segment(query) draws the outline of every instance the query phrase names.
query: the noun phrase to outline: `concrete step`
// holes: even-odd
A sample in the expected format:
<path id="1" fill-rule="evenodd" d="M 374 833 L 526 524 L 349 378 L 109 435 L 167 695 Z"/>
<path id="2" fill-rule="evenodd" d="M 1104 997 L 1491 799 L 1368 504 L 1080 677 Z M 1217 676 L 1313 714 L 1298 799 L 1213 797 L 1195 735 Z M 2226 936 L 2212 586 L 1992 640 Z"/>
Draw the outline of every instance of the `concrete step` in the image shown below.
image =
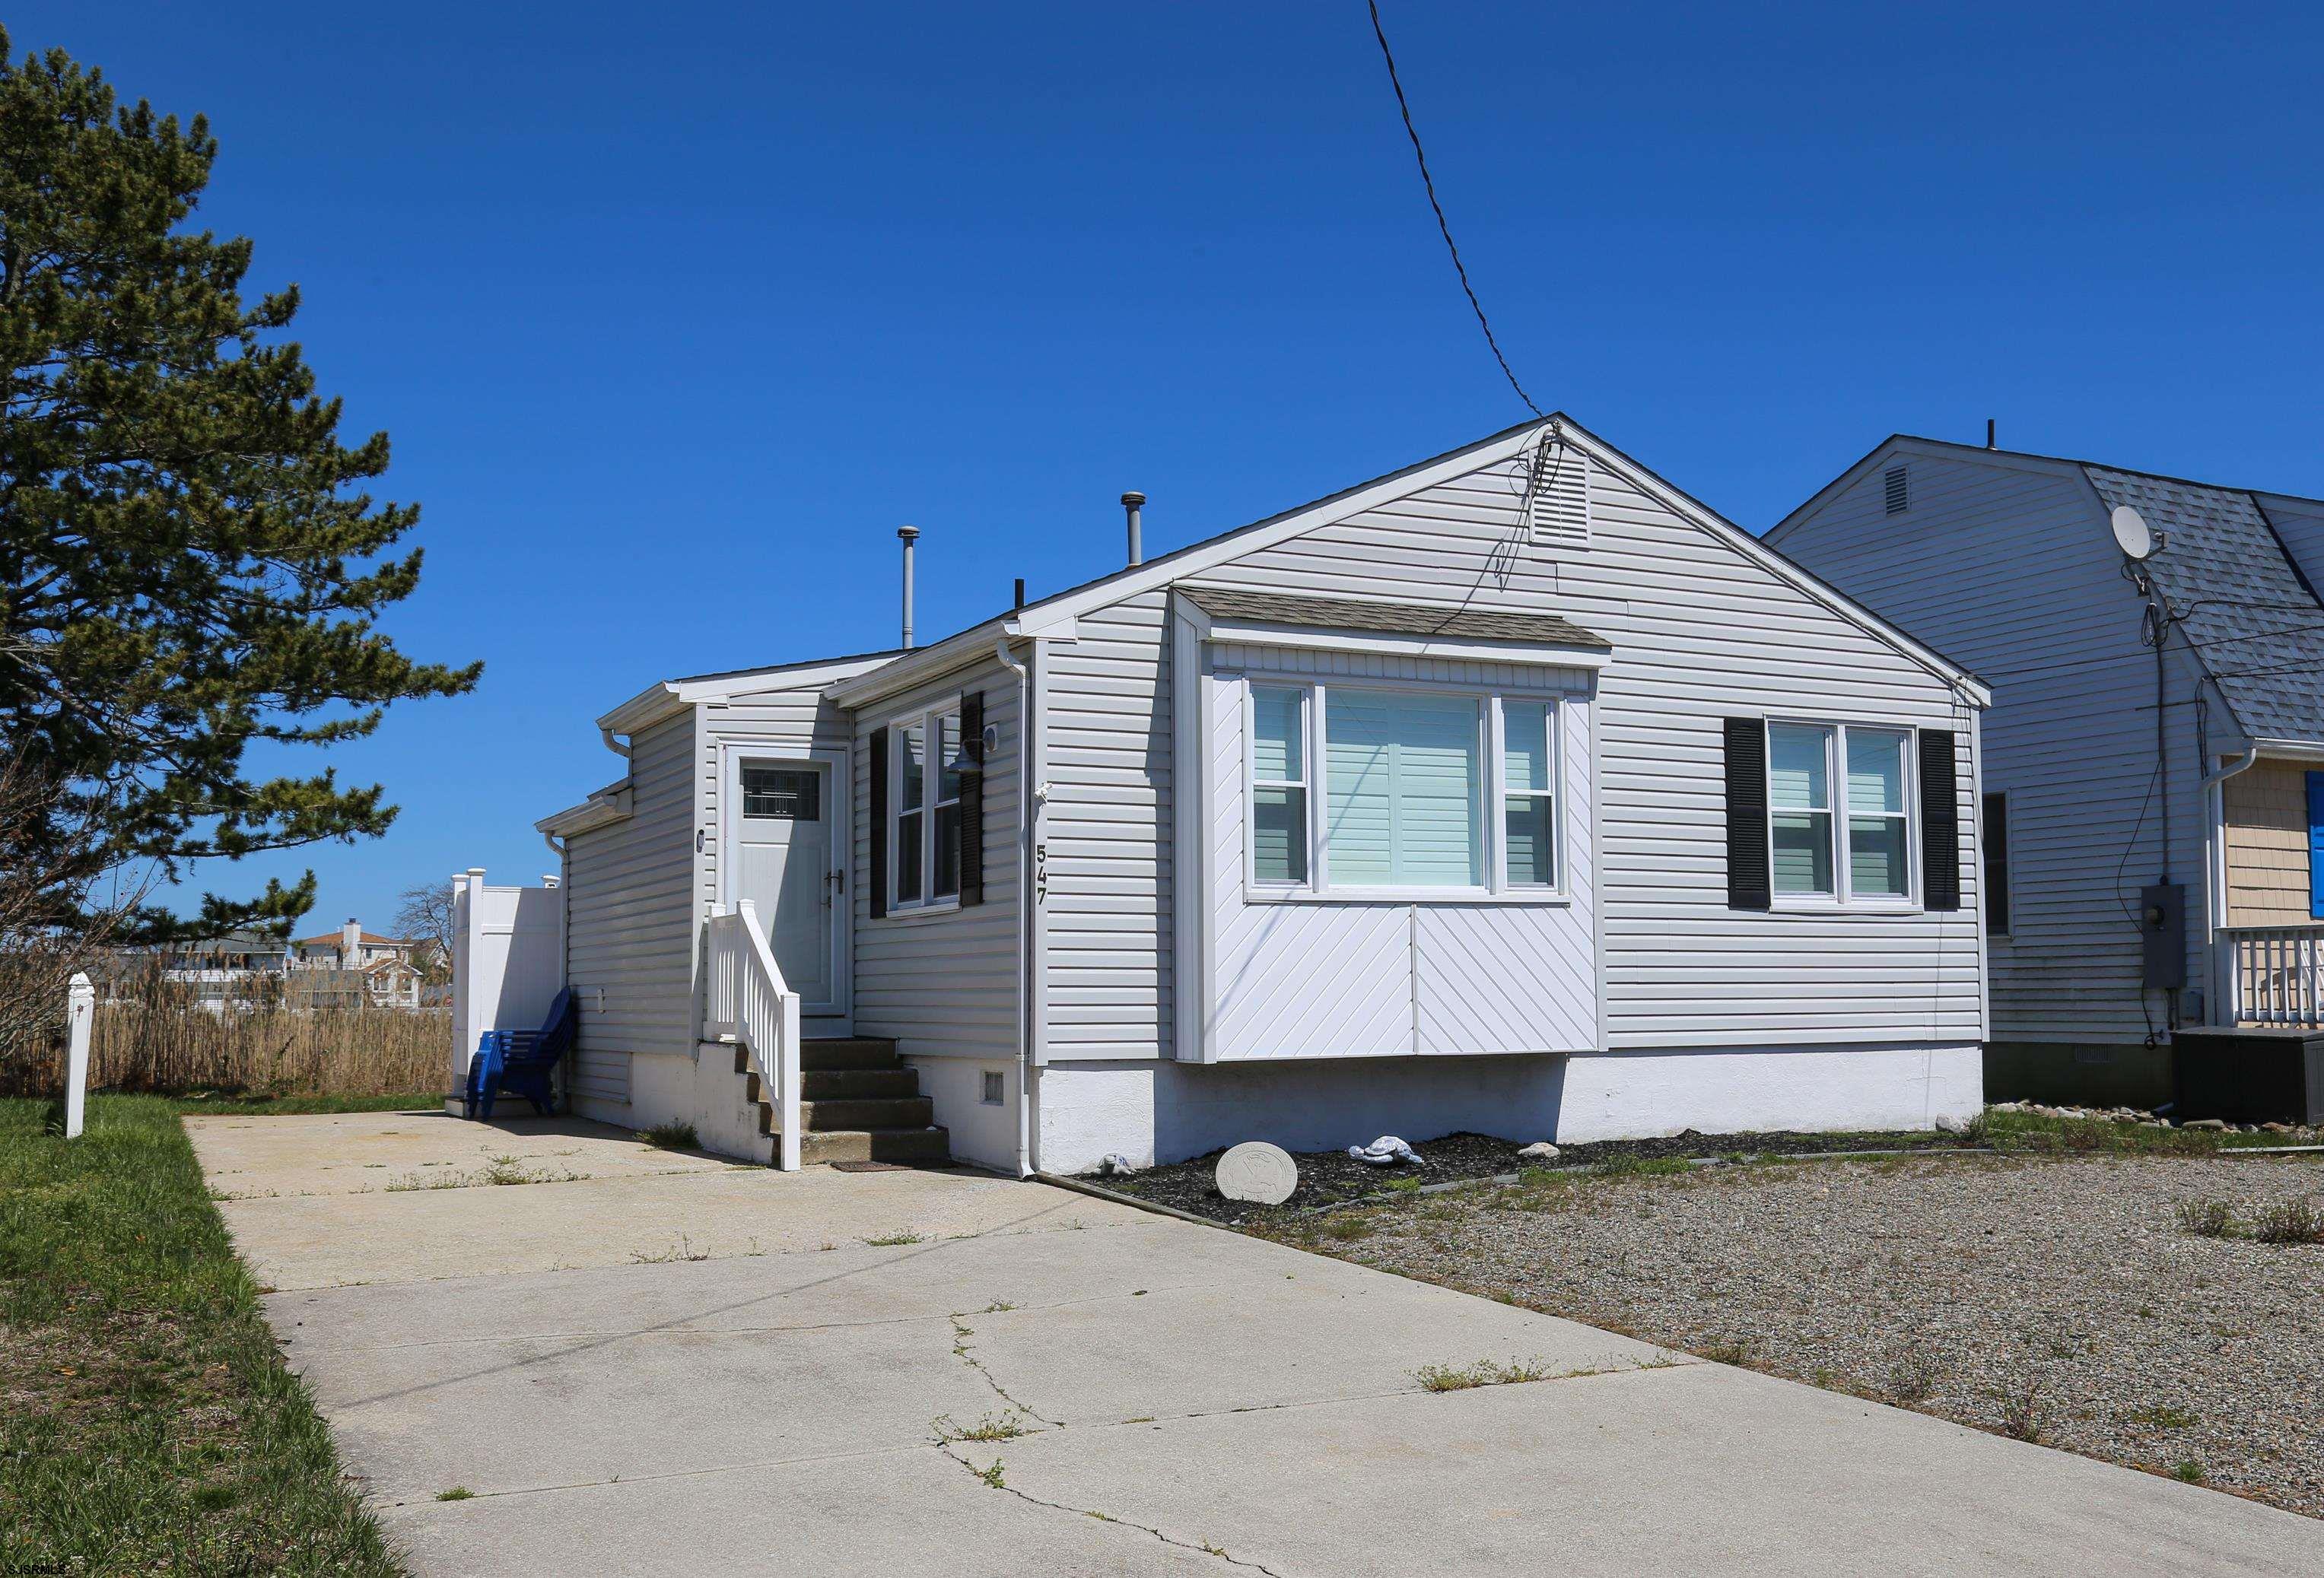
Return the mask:
<path id="1" fill-rule="evenodd" d="M 933 1124 L 933 1102 L 927 1096 L 826 1100 L 800 1103 L 802 1133 L 853 1130 L 917 1129 Z"/>
<path id="2" fill-rule="evenodd" d="M 801 1159 L 806 1164 L 851 1161 L 942 1161 L 949 1159 L 948 1134 L 943 1127 L 810 1132 L 801 1135 Z"/>
<path id="3" fill-rule="evenodd" d="M 914 1096 L 919 1094 L 917 1071 L 908 1068 L 891 1069 L 830 1069 L 803 1070 L 801 1096 L 807 1101 Z"/>
<path id="4" fill-rule="evenodd" d="M 893 1070 L 825 1070 L 802 1072 L 802 1114 L 822 1107 L 826 1115 L 825 1127 L 915 1127 L 931 1118 L 929 1099 L 918 1095 L 917 1072 L 908 1069 Z M 770 1099 L 761 1077 L 755 1069 L 744 1071 L 746 1100 L 765 1104 Z"/>
<path id="5" fill-rule="evenodd" d="M 823 1071 L 846 1069 L 892 1069 L 899 1066 L 892 1038 L 807 1038 L 801 1041 L 801 1068 L 806 1070 Z"/>

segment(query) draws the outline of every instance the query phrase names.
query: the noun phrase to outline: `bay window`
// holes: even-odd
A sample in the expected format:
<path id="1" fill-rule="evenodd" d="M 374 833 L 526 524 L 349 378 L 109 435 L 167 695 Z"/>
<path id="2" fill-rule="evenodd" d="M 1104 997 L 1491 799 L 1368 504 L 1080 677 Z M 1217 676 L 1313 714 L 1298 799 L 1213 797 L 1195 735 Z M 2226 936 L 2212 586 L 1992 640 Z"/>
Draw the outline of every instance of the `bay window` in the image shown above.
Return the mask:
<path id="1" fill-rule="evenodd" d="M 1777 901 L 1906 904 L 1912 898 L 1908 784 L 1911 731 L 1894 728 L 1771 722 L 1767 727 L 1767 784 L 1772 888 Z"/>
<path id="2" fill-rule="evenodd" d="M 960 714 L 952 711 L 934 711 L 892 724 L 890 729 L 889 840 L 890 909 L 904 910 L 957 901 L 960 877 Z"/>
<path id="3" fill-rule="evenodd" d="M 1397 896 L 1410 894 L 1554 895 L 1563 887 L 1557 821 L 1559 702 L 1424 687 L 1261 680 L 1247 684 L 1249 883 L 1254 893 Z"/>

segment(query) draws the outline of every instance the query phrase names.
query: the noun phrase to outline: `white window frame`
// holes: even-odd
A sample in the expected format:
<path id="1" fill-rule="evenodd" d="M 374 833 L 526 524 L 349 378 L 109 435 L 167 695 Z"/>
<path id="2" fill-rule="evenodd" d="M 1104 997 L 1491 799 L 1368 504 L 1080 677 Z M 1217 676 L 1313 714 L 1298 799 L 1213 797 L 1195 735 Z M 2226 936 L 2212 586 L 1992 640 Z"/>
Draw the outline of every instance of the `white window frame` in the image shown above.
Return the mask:
<path id="1" fill-rule="evenodd" d="M 958 739 L 962 700 L 956 695 L 895 717 L 882 725 L 888 735 L 888 787 L 885 825 L 877 835 L 887 840 L 887 910 L 891 916 L 932 914 L 959 908 L 958 875 L 952 894 L 936 897 L 931 893 L 936 879 L 937 813 L 960 803 L 957 786 L 951 799 L 942 798 L 943 771 L 940 760 L 944 722 L 949 720 Z M 915 726 L 921 728 L 927 754 L 923 766 L 923 804 L 914 808 L 902 803 L 907 732 Z M 903 818 L 918 815 L 922 894 L 908 900 L 900 893 Z"/>
<path id="2" fill-rule="evenodd" d="M 1571 901 L 1566 735 L 1572 696 L 1563 689 L 1505 689 L 1367 676 L 1335 678 L 1257 671 L 1220 675 L 1237 681 L 1241 715 L 1242 881 L 1247 903 L 1350 902 L 1568 904 Z M 1486 881 L 1480 885 L 1439 886 L 1337 885 L 1332 882 L 1326 821 L 1330 804 L 1329 763 L 1325 749 L 1330 692 L 1336 688 L 1370 693 L 1397 691 L 1466 699 L 1475 703 L 1482 787 L 1479 814 L 1483 825 L 1472 830 L 1480 841 Z M 1304 884 L 1259 878 L 1255 869 L 1256 839 L 1251 835 L 1257 787 L 1289 781 L 1256 779 L 1254 687 L 1301 691 L 1301 747 L 1305 772 L 1308 876 Z M 1502 704 L 1504 698 L 1546 707 L 1554 885 L 1511 884 L 1506 871 L 1506 775 Z"/>
<path id="3" fill-rule="evenodd" d="M 1770 902 L 1774 908 L 1784 910 L 1864 910 L 1891 913 L 1918 913 L 1922 907 L 1918 768 L 1917 729 L 1910 724 L 1858 720 L 1851 723 L 1824 718 L 1770 717 L 1765 721 L 1769 736 L 1763 794 L 1766 799 Z M 1780 810 L 1773 794 L 1773 729 L 1782 727 L 1819 729 L 1825 733 L 1827 793 L 1830 797 L 1833 892 L 1827 894 L 1786 893 L 1775 887 L 1774 819 Z M 1901 812 L 1884 814 L 1904 823 L 1905 893 L 1900 895 L 1853 893 L 1851 862 L 1849 856 L 1849 812 L 1846 783 L 1847 736 L 1849 729 L 1902 737 Z"/>
<path id="4" fill-rule="evenodd" d="M 1242 685 L 1240 695 L 1244 751 L 1245 881 L 1248 888 L 1278 892 L 1307 890 L 1314 883 L 1319 839 L 1318 820 L 1315 813 L 1317 766 L 1313 751 L 1312 714 L 1318 702 L 1314 686 L 1288 678 L 1280 680 L 1254 675 Z M 1260 789 L 1299 789 L 1302 796 L 1305 877 L 1297 880 L 1259 876 L 1256 868 L 1256 794 Z M 1297 699 L 1297 743 L 1303 775 L 1296 779 L 1259 778 L 1256 767 L 1257 714 L 1255 692 L 1261 688 L 1291 692 Z"/>

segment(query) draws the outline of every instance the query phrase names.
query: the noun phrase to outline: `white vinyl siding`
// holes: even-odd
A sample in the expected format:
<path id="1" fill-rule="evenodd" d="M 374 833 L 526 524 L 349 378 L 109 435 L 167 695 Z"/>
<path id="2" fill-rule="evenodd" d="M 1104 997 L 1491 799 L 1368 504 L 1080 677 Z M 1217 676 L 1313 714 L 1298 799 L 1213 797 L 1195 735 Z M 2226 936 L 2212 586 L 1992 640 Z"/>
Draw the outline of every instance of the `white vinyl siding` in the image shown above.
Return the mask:
<path id="1" fill-rule="evenodd" d="M 2015 1041 L 2141 1042 L 2150 1025 L 2141 1010 L 2142 938 L 2124 912 L 2165 865 L 2190 887 L 2190 986 L 2203 982 L 2200 881 L 2206 864 L 2195 709 L 2177 703 L 2164 710 L 2172 816 L 2170 849 L 2163 848 L 2153 720 L 2155 655 L 2139 640 L 2140 608 L 2096 494 L 2082 476 L 2016 461 L 1914 453 L 1910 516 L 1885 515 L 1881 462 L 1772 538 L 1782 552 L 1990 682 L 1996 700 L 1983 724 L 1983 789 L 2008 795 L 2009 934 L 1991 940 L 1994 1039 Z M 2173 701 L 2190 694 L 2191 666 L 2174 651 L 2168 681 Z M 2214 743 L 2230 725 L 2216 709 L 2210 716 Z M 2161 995 L 2146 997 L 2159 1022 Z"/>
<path id="2" fill-rule="evenodd" d="M 1744 914 L 1726 907 L 1722 718 L 1794 714 L 1807 701 L 1831 720 L 1958 731 L 1964 904 L 1975 904 L 1974 709 L 1936 674 L 1602 466 L 1591 468 L 1590 551 L 1556 557 L 1530 546 L 1509 463 L 1498 463 L 1201 572 L 1200 583 L 1376 601 L 1391 597 L 1443 609 L 1561 614 L 1611 640 L 1614 661 L 1600 677 L 1593 726 L 1600 759 L 1596 823 L 1581 822 L 1577 858 L 1595 844 L 1608 1046 L 1621 1048 L 1976 1040 L 1983 1032 L 1979 939 L 1973 911 Z M 1148 885 L 1170 866 L 1172 706 L 1165 594 L 1154 592 L 1081 616 L 1077 641 L 1056 647 L 1050 692 L 1050 1057 L 1152 1056 L 1169 1046 L 1172 935 L 1167 896 Z"/>
<path id="3" fill-rule="evenodd" d="M 865 705 L 854 723 L 854 868 L 864 879 L 853 883 L 854 1029 L 860 1035 L 893 1037 L 906 1057 L 1015 1058 L 1019 1052 L 1019 787 L 1021 739 L 1018 677 L 989 656 L 915 691 Z M 870 912 L 870 739 L 874 730 L 905 719 L 925 720 L 931 711 L 952 718 L 951 751 L 959 752 L 958 702 L 967 693 L 982 693 L 986 723 L 996 730 L 997 743 L 984 759 L 982 849 L 984 903 L 962 908 L 955 904 L 956 882 L 938 904 L 874 918 Z M 927 784 L 936 803 L 957 799 L 957 779 L 939 773 L 940 760 L 927 770 Z"/>
<path id="4" fill-rule="evenodd" d="M 641 732 L 631 743 L 632 815 L 567 839 L 565 880 L 568 910 L 567 977 L 579 1005 L 575 1069 L 576 1106 L 586 1115 L 619 1116 L 630 1099 L 632 1058 L 641 1054 L 687 1054 L 692 1043 L 694 810 L 689 772 L 696 741 L 691 711 Z"/>

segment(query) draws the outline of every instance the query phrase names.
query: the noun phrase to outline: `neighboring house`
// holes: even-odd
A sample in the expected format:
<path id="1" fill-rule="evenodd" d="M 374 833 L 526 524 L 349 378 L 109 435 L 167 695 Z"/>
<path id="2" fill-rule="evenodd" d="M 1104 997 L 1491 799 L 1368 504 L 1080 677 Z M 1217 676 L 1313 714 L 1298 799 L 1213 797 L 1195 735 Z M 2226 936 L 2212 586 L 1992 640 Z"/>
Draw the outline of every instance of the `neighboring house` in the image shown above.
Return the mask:
<path id="1" fill-rule="evenodd" d="M 230 1003 L 249 1004 L 272 990 L 284 977 L 289 967 L 289 944 L 247 929 L 200 942 L 174 945 L 162 951 L 162 977 L 189 988 L 198 1005 L 217 1010 Z"/>
<path id="2" fill-rule="evenodd" d="M 928 647 L 659 683 L 597 720 L 625 775 L 538 826 L 562 845 L 567 980 L 579 1009 L 576 1108 L 633 1126 L 683 1117 L 720 1150 L 778 1160 L 783 1019 L 739 915 L 747 900 L 807 1038 L 794 1151 L 807 1159 L 953 1152 L 1012 1172 L 1180 1159 L 1253 1137 L 1301 1148 L 1468 1129 L 1532 1140 L 1787 1128 L 1918 1127 L 1978 1111 L 1985 1017 L 1974 803 L 1982 685 L 1930 647 L 1831 590 L 1563 417 L 1554 416 L 1156 560 L 1014 610 Z"/>
<path id="3" fill-rule="evenodd" d="M 322 968 L 359 970 L 385 959 L 410 963 L 416 950 L 425 945 L 413 940 L 388 938 L 364 931 L 355 918 L 350 917 L 338 931 L 297 940 L 292 945 L 294 968 Z"/>
<path id="4" fill-rule="evenodd" d="M 2098 464 L 1897 436 L 1882 444 L 1767 534 L 1767 542 L 1877 612 L 1969 665 L 1994 687 L 1982 780 L 1994 1028 L 1987 1085 L 1993 1096 L 2161 1101 L 2172 1091 L 2172 1036 L 2181 1027 L 2317 1027 L 2324 984 L 2324 502 L 2133 472 Z M 2111 518 L 2126 507 L 2142 518 L 2156 546 L 2142 564 L 2117 546 Z"/>
<path id="5" fill-rule="evenodd" d="M 364 1005 L 385 1008 L 415 1009 L 421 1005 L 421 977 L 415 956 L 430 945 L 421 940 L 387 938 L 364 931 L 352 916 L 338 931 L 300 940 L 291 944 L 290 985 L 294 999 L 309 1006 Z"/>

